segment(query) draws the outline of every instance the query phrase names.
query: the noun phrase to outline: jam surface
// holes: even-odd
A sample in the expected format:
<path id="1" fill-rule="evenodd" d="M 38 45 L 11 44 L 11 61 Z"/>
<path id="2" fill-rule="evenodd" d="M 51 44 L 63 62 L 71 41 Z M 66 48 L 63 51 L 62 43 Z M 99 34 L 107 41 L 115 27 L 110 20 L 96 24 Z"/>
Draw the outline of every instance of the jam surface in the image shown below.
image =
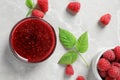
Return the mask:
<path id="1" fill-rule="evenodd" d="M 41 19 L 35 18 L 29 18 L 25 19 L 19 22 L 14 28 L 11 34 L 11 45 L 13 49 L 16 53 L 14 54 L 18 54 L 22 57 L 28 60 L 28 62 L 37 62 L 42 61 L 49 57 L 52 53 L 55 47 L 56 41 L 55 33 L 52 27 L 45 21 Z"/>

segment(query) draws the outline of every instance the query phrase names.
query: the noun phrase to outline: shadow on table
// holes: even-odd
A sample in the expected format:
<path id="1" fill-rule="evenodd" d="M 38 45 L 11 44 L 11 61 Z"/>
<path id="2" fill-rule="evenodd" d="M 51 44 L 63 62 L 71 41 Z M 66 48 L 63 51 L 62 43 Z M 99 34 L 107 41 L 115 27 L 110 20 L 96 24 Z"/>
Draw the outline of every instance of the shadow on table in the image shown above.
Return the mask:
<path id="1" fill-rule="evenodd" d="M 8 71 L 12 71 L 13 76 L 15 75 L 13 74 L 20 76 L 25 76 L 33 72 L 38 65 L 36 62 L 36 64 L 28 63 L 23 62 L 19 60 L 15 57 L 10 49 L 8 44 L 7 44 L 4 52 L 3 59 L 3 66 L 4 64 L 6 68 L 7 66 Z"/>

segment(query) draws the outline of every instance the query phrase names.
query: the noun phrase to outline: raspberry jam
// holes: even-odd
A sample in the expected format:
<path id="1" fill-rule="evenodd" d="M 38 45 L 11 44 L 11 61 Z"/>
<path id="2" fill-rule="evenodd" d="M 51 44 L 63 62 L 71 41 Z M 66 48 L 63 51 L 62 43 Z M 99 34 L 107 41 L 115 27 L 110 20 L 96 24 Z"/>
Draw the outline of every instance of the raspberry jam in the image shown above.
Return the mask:
<path id="1" fill-rule="evenodd" d="M 56 37 L 55 32 L 52 26 L 48 23 L 42 19 L 37 18 L 33 17 L 28 17 L 30 18 L 26 18 L 17 23 L 13 29 L 12 30 L 10 37 L 10 46 L 13 52 L 13 54 L 21 59 L 31 63 L 40 62 L 48 58 L 53 52 L 55 48 L 56 44 Z"/>

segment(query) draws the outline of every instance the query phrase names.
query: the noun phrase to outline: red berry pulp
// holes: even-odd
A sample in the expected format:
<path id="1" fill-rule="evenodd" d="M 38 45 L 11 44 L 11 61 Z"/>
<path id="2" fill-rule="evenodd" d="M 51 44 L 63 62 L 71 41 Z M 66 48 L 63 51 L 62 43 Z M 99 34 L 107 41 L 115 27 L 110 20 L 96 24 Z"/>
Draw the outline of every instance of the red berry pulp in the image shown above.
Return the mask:
<path id="1" fill-rule="evenodd" d="M 40 62 L 48 58 L 53 52 L 55 48 L 56 44 L 56 37 L 55 32 L 51 25 L 47 22 L 42 19 L 33 17 L 29 17 L 31 18 L 26 18 L 17 23 L 13 29 L 10 36 L 10 42 L 11 48 L 15 55 L 18 55 L 16 56 L 21 57 L 25 59 L 29 62 L 33 63 L 36 62 Z"/>

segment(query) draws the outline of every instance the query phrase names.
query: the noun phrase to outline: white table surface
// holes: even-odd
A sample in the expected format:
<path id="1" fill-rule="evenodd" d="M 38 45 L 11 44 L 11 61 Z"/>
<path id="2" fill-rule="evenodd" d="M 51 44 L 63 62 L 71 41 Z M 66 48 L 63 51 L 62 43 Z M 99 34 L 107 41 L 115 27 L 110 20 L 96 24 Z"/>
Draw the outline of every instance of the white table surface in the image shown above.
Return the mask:
<path id="1" fill-rule="evenodd" d="M 75 0 L 49 0 L 49 10 L 45 16 L 44 19 L 50 23 L 54 28 L 56 32 L 57 36 L 57 45 L 55 50 L 53 54 L 50 58 L 43 62 L 38 64 L 27 64 L 20 61 L 15 58 L 11 53 L 8 46 L 9 42 L 8 41 L 10 32 L 14 25 L 20 20 L 24 18 L 28 9 L 27 8 L 24 3 L 25 3 L 25 0 L 0 0 L 0 80 L 75 80 L 78 75 L 82 75 L 86 77 L 87 79 L 88 72 L 89 70 L 83 62 L 79 56 L 79 58 L 73 65 L 75 72 L 74 76 L 69 77 L 65 76 L 64 71 L 65 67 L 58 64 L 57 63 L 60 58 L 66 51 L 61 44 L 58 37 L 58 27 L 60 27 L 68 30 L 72 32 L 77 37 L 87 30 L 89 34 L 89 47 L 88 51 L 84 54 L 82 55 L 85 57 L 89 64 L 90 64 L 92 59 L 102 48 L 109 47 L 113 47 L 120 44 L 120 0 L 78 0 L 81 4 L 81 9 L 79 13 L 77 15 L 73 16 L 69 14 L 66 10 L 66 8 L 67 4 L 71 1 L 77 1 Z M 111 23 L 104 28 L 101 28 L 101 26 L 97 24 L 99 19 L 104 13 L 110 13 L 112 16 Z"/>

